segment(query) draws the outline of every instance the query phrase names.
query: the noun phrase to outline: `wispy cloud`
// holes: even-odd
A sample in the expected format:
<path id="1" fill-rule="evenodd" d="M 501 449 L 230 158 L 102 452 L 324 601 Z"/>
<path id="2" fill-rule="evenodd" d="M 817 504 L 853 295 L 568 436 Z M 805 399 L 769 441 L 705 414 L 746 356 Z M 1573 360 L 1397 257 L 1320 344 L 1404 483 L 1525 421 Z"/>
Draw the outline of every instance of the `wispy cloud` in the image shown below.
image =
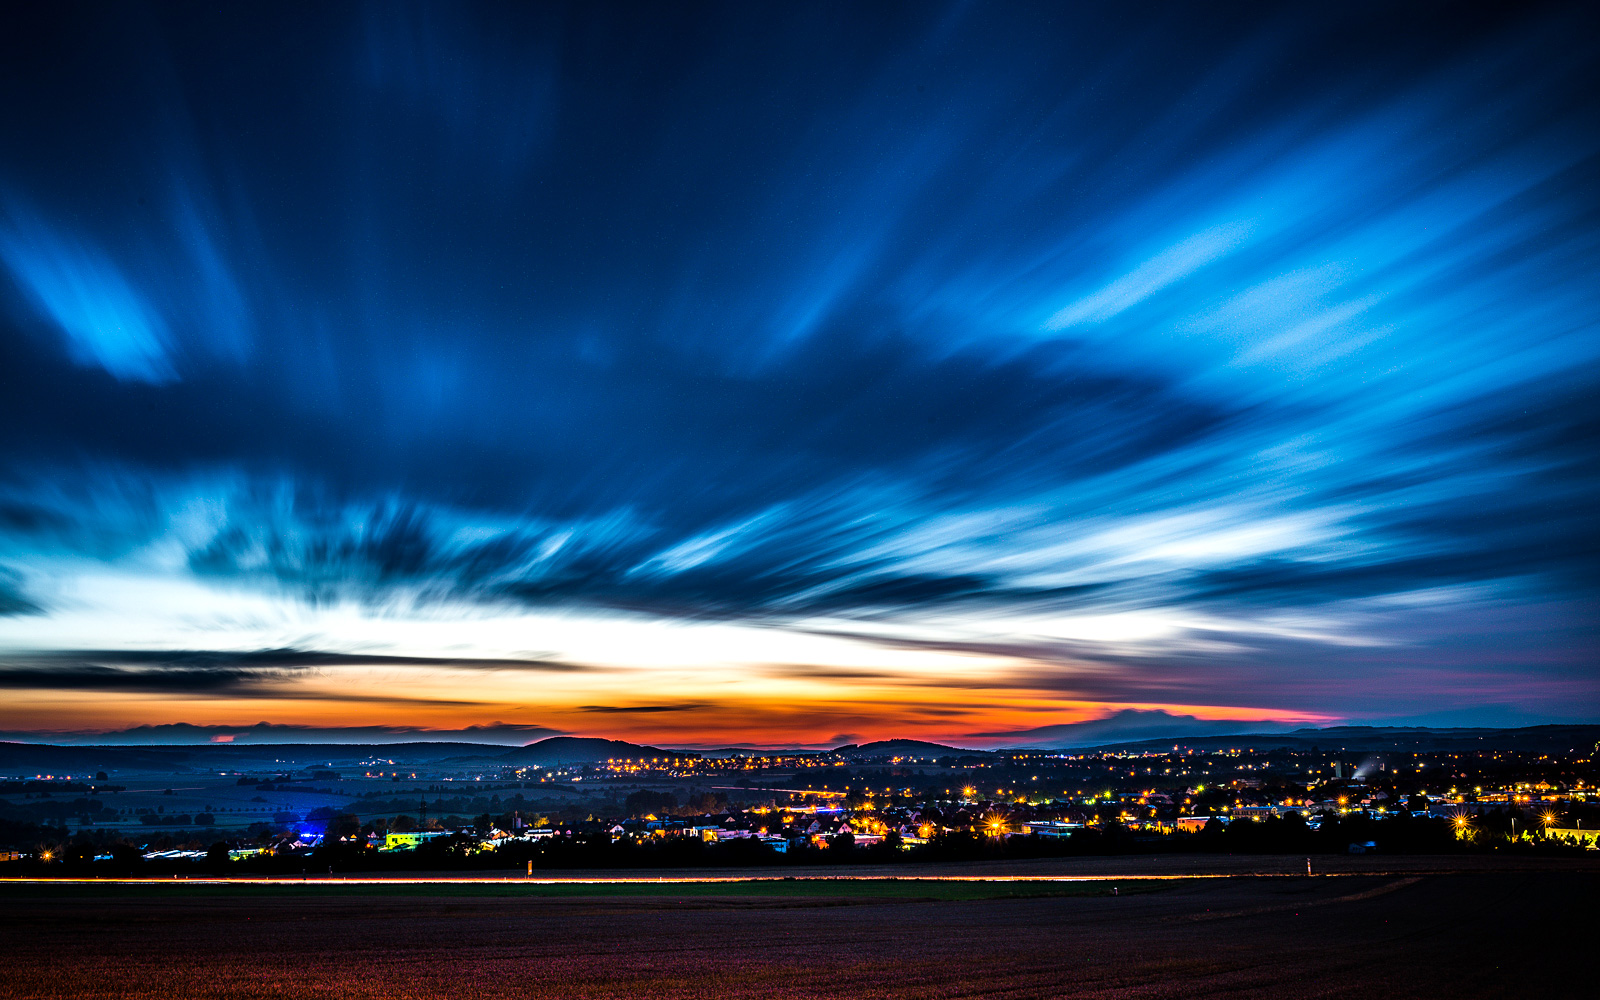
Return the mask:
<path id="1" fill-rule="evenodd" d="M 205 44 L 132 7 L 92 39 L 49 10 L 26 40 L 0 39 L 7 160 L 0 192 L 0 638 L 19 699 L 48 683 L 155 698 L 174 721 L 182 699 L 276 692 L 488 702 L 473 720 L 548 711 L 640 733 L 703 722 L 728 735 L 740 712 L 812 739 L 876 726 L 861 693 L 894 725 L 922 726 L 940 692 L 960 691 L 1000 722 L 951 721 L 945 735 L 1093 716 L 1095 704 L 1207 716 L 1240 704 L 1279 716 L 1418 714 L 1442 698 L 1565 716 L 1600 705 L 1592 658 L 1600 544 L 1597 284 L 1593 14 L 1579 6 L 1464 10 L 1445 34 L 1426 13 L 1309 6 L 1273 16 L 1183 8 L 1095 17 L 956 4 L 829 14 L 727 8 L 686 16 L 329 8 L 288 20 L 219 15 Z M 217 71 L 213 52 L 292 39 L 283 60 Z"/>
<path id="2" fill-rule="evenodd" d="M 313 744 L 324 743 L 352 744 L 439 743 L 478 743 L 496 746 L 521 746 L 562 732 L 539 726 L 498 723 L 452 729 L 437 729 L 397 726 L 314 726 L 263 722 L 244 726 L 204 725 L 173 723 L 108 730 L 50 730 L 0 731 L 0 740 L 54 743 L 68 745 L 156 745 L 222 743 L 249 745 Z"/>
<path id="3" fill-rule="evenodd" d="M 579 711 L 587 713 L 612 714 L 648 714 L 697 711 L 708 706 L 708 702 L 690 702 L 681 704 L 663 705 L 613 706 L 609 705 L 587 705 L 579 706 Z"/>
<path id="4" fill-rule="evenodd" d="M 447 670 L 566 672 L 583 671 L 585 667 L 555 660 L 413 656 L 343 653 L 294 649 L 267 649 L 239 651 L 191 650 L 61 650 L 0 653 L 0 688 L 52 691 L 138 691 L 283 699 L 308 698 L 389 702 L 418 701 L 400 692 L 391 696 L 332 691 L 308 692 L 294 689 L 293 682 L 318 671 L 351 667 L 402 667 Z M 475 701 L 431 698 L 422 700 L 431 705 L 470 705 Z"/>
<path id="5" fill-rule="evenodd" d="M 1152 256 L 1098 290 L 1064 307 L 1045 322 L 1045 329 L 1056 331 L 1079 325 L 1105 322 L 1243 245 L 1254 228 L 1247 222 L 1234 222 L 1213 227 L 1188 237 Z"/>
<path id="6" fill-rule="evenodd" d="M 12 204 L 0 218 L 0 258 L 43 318 L 58 328 L 76 362 L 98 366 L 119 379 L 161 384 L 177 377 L 169 354 L 171 333 L 165 321 L 102 250 L 82 237 L 59 232 L 28 212 Z"/>

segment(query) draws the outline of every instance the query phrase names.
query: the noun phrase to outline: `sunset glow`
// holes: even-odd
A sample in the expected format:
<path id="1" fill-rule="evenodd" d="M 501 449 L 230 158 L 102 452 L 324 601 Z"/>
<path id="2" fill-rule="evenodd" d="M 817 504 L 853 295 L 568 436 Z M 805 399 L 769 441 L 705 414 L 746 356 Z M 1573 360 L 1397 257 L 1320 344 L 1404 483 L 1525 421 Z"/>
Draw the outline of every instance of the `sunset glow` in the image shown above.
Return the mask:
<path id="1" fill-rule="evenodd" d="M 0 74 L 0 630 L 0 738 L 67 742 L 460 738 L 514 744 L 563 733 L 686 747 L 827 745 L 904 736 L 969 747 L 1038 746 L 1160 723 L 1168 733 L 1338 724 L 1533 725 L 1598 716 L 1596 383 L 1600 346 L 1592 54 L 1568 43 L 1580 15 L 1555 10 L 1371 24 L 1337 6 L 1285 9 L 1272 28 L 1200 6 L 1137 14 L 932 4 L 839 17 L 803 6 L 769 18 L 737 13 L 328 5 L 285 18 L 116 10 L 87 27 L 30 14 Z"/>

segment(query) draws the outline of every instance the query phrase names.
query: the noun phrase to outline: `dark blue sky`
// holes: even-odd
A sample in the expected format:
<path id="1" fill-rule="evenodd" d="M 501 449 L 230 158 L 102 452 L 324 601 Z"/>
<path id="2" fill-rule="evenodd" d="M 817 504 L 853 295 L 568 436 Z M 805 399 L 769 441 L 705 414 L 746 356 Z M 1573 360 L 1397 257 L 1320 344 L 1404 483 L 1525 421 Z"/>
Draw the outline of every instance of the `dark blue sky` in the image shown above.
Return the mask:
<path id="1" fill-rule="evenodd" d="M 531 727 L 683 739 L 1011 733 L 1136 709 L 1216 719 L 1516 723 L 1600 718 L 1596 622 L 1600 331 L 1597 17 L 1583 5 L 596 5 L 15 5 L 0 22 L 0 641 L 5 731 L 67 731 L 153 723 Z"/>

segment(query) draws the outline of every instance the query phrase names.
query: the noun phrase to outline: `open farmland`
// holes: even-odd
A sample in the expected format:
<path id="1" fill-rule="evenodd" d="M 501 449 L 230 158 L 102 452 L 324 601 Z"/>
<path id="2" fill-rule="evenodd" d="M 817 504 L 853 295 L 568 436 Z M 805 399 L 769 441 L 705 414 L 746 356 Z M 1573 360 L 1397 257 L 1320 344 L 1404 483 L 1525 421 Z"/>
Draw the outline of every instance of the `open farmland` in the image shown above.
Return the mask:
<path id="1" fill-rule="evenodd" d="M 1119 883 L 1113 896 L 1110 883 L 935 883 L 912 880 L 651 885 L 403 885 L 10 884 L 0 887 L 0 957 L 6 970 L 0 995 L 20 997 L 251 997 L 694 998 L 1168 996 L 1452 997 L 1505 995 L 1535 983 L 1544 997 L 1591 996 L 1576 970 L 1594 940 L 1593 899 L 1600 883 L 1594 871 L 1529 869 L 1324 877 L 1240 877 Z"/>

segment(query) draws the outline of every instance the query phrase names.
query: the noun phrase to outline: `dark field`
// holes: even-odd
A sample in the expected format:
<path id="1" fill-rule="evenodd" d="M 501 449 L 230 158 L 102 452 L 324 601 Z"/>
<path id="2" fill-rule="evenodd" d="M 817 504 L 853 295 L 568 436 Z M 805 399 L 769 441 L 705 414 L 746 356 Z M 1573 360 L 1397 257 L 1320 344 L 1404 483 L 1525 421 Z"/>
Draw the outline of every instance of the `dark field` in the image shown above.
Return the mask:
<path id="1" fill-rule="evenodd" d="M 1600 874 L 1586 866 L 1411 866 L 1328 877 L 1236 877 L 1153 882 L 1081 883 L 1013 882 L 789 882 L 675 885 L 532 886 L 493 881 L 470 886 L 360 885 L 0 885 L 0 997 L 446 997 L 479 998 L 1141 997 L 1333 997 L 1596 996 L 1592 967 Z"/>

